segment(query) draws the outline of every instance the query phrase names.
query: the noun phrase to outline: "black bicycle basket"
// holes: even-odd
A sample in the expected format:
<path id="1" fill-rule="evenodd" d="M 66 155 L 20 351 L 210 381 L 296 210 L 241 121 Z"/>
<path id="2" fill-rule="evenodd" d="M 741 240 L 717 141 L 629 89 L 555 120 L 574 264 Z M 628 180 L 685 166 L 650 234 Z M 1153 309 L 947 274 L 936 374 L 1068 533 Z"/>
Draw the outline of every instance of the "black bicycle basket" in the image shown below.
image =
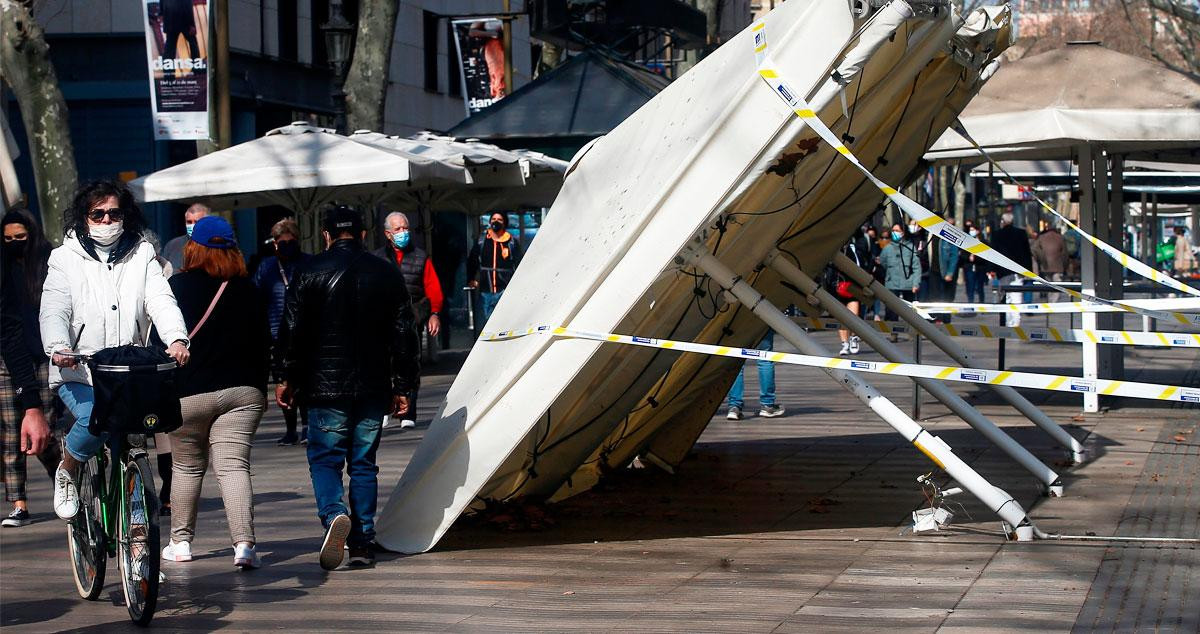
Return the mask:
<path id="1" fill-rule="evenodd" d="M 177 385 L 177 370 L 172 359 L 162 349 L 128 345 L 101 350 L 92 355 L 88 365 L 91 370 L 95 399 L 89 430 L 94 436 L 102 433 L 139 434 L 167 433 L 177 429 L 183 424 Z"/>

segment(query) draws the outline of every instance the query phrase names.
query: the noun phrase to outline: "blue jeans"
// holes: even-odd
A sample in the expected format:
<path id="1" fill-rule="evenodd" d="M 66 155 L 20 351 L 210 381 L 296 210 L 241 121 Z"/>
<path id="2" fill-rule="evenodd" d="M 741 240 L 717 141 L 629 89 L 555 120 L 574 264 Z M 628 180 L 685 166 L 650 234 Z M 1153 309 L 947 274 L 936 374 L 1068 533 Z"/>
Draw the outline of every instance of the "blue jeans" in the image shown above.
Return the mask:
<path id="1" fill-rule="evenodd" d="M 987 277 L 986 273 L 982 272 L 978 272 L 969 268 L 965 271 L 966 285 L 966 293 L 968 303 L 987 303 L 984 288 Z"/>
<path id="2" fill-rule="evenodd" d="M 366 546 L 375 539 L 374 522 L 377 505 L 377 473 L 376 454 L 379 444 L 382 419 L 388 408 L 384 402 L 376 403 L 351 403 L 348 409 L 321 408 L 317 407 L 308 408 L 308 437 L 307 454 L 312 482 L 320 519 L 326 529 L 337 514 L 348 514 L 351 519 L 351 530 L 347 542 L 352 546 Z M 345 464 L 349 478 L 349 511 L 343 501 L 344 491 L 342 469 Z"/>
<path id="3" fill-rule="evenodd" d="M 759 377 L 759 404 L 764 407 L 774 405 L 776 400 L 775 389 L 775 363 L 764 360 L 757 361 Z M 729 407 L 744 408 L 744 367 L 738 374 L 728 396 Z M 773 349 L 774 330 L 768 330 L 757 349 L 768 351 Z"/>
<path id="4" fill-rule="evenodd" d="M 75 420 L 65 439 L 66 449 L 73 457 L 81 462 L 85 462 L 98 453 L 103 445 L 107 434 L 100 436 L 92 435 L 88 428 L 94 404 L 94 392 L 92 386 L 75 382 L 65 382 L 58 389 L 59 396 Z"/>
<path id="5" fill-rule="evenodd" d="M 490 293 L 480 291 L 484 325 L 489 320 L 497 305 L 504 291 Z"/>

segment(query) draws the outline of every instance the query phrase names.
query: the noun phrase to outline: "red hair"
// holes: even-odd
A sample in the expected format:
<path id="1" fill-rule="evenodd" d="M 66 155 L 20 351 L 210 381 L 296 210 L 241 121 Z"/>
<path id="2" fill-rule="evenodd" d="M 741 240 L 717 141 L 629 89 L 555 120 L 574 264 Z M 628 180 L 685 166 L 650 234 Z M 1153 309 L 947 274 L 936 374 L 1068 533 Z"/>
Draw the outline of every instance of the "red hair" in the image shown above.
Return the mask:
<path id="1" fill-rule="evenodd" d="M 202 270 L 210 276 L 217 279 L 226 280 L 236 277 L 247 277 L 248 273 L 244 259 L 239 249 L 235 247 L 227 248 L 217 248 L 207 247 L 193 241 L 189 240 L 185 243 L 183 271 Z"/>

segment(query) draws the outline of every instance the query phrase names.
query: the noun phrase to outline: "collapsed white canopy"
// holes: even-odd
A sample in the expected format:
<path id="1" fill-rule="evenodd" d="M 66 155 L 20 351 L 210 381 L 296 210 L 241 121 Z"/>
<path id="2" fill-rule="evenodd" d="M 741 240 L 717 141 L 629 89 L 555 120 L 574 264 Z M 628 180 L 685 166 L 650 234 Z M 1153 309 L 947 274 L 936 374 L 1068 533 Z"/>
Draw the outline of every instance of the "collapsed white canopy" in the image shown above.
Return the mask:
<path id="1" fill-rule="evenodd" d="M 1200 83 L 1154 62 L 1109 50 L 1098 44 L 1071 45 L 1002 65 L 959 118 L 966 130 L 994 158 L 1069 158 L 1073 147 L 1089 143 L 1101 143 L 1111 153 L 1185 161 L 1200 161 Z M 984 161 L 964 137 L 951 129 L 946 131 L 924 157 L 929 161 L 965 160 Z"/>

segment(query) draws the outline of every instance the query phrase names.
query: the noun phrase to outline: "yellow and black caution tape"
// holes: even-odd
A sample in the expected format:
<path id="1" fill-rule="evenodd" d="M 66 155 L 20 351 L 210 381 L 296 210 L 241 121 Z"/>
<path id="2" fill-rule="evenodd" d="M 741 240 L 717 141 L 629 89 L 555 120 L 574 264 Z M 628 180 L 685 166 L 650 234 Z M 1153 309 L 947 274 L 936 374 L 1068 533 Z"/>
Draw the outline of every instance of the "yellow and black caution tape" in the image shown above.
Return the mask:
<path id="1" fill-rule="evenodd" d="M 1014 303 L 962 303 L 940 302 L 922 302 L 918 301 L 911 304 L 914 309 L 924 314 L 945 313 L 953 315 L 990 313 L 1055 314 L 1125 312 L 1120 307 L 1082 302 L 1043 302 L 1012 304 Z"/>
<path id="2" fill-rule="evenodd" d="M 890 200 L 918 224 L 934 235 L 1007 270 L 1036 281 L 1081 301 L 1098 303 L 1116 307 L 1124 311 L 1194 326 L 1200 325 L 1200 315 L 1145 309 L 1081 293 L 1046 280 L 949 223 L 944 219 L 877 178 L 837 137 L 824 123 L 798 91 L 784 80 L 768 53 L 765 23 L 760 20 L 751 27 L 755 34 L 754 45 L 758 74 L 771 88 L 776 95 L 823 140 L 860 171 Z"/>
<path id="3" fill-rule="evenodd" d="M 1008 339 L 1038 342 L 1058 342 L 1095 343 L 1117 345 L 1166 347 L 1200 348 L 1200 334 L 1186 333 L 1069 329 L 1026 327 L 1003 327 L 980 324 L 940 324 L 934 326 L 949 336 L 994 339 Z M 887 321 L 866 321 L 870 326 L 886 334 L 896 333 L 912 334 L 916 332 L 913 327 L 903 322 Z M 844 329 L 844 325 L 832 318 L 801 317 L 797 321 L 813 329 L 830 331 Z"/>
<path id="4" fill-rule="evenodd" d="M 1116 261 L 1124 268 L 1142 277 L 1156 282 L 1173 289 L 1195 296 L 1200 296 L 1200 291 L 1171 277 L 1153 268 L 1094 236 L 1078 226 L 1033 192 L 1032 186 L 1028 189 L 1040 206 L 1061 220 L 1110 258 Z M 1005 170 L 1002 165 L 989 155 L 967 131 L 961 121 L 957 119 L 951 127 L 972 145 L 986 160 L 1015 184 L 1021 183 Z"/>
<path id="5" fill-rule="evenodd" d="M 933 365 L 900 363 L 828 357 L 758 350 L 581 330 L 541 325 L 522 330 L 512 330 L 481 334 L 480 340 L 490 342 L 538 335 L 587 340 L 751 360 L 764 360 L 784 364 L 980 384 L 998 385 L 1075 393 L 1091 393 L 1134 398 L 1200 404 L 1200 389 L 1169 385 L 1102 379 L 1088 379 L 1070 376 Z"/>

